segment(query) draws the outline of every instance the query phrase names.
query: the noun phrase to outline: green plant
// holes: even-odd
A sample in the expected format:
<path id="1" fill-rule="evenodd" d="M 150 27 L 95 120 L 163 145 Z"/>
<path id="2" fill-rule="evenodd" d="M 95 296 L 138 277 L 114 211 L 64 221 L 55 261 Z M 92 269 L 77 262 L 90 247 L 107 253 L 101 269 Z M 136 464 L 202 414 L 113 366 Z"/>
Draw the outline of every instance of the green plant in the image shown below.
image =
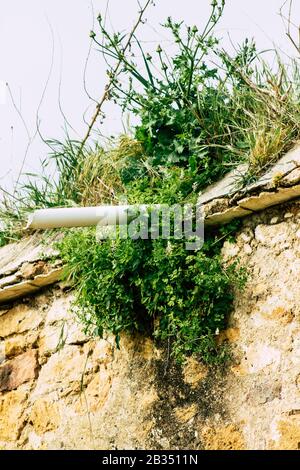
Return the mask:
<path id="1" fill-rule="evenodd" d="M 170 341 L 172 354 L 175 358 L 181 360 L 185 355 L 198 354 L 208 362 L 220 361 L 220 356 L 214 339 L 216 331 L 225 327 L 227 317 L 232 307 L 233 293 L 233 286 L 242 286 L 245 280 L 244 273 L 237 262 L 227 267 L 223 266 L 219 252 L 220 246 L 216 237 L 211 237 L 200 251 L 193 253 L 187 252 L 183 240 L 137 240 L 125 239 L 107 240 L 100 243 L 96 243 L 94 230 L 83 229 L 73 231 L 64 238 L 60 245 L 61 256 L 66 265 L 65 276 L 74 283 L 77 293 L 75 304 L 82 320 L 88 329 L 102 335 L 104 331 L 111 331 L 119 341 L 120 333 L 137 331 L 153 335 L 160 344 Z"/>
<path id="2" fill-rule="evenodd" d="M 33 208 L 114 203 L 125 194 L 131 201 L 138 192 L 140 200 L 165 201 L 176 197 L 178 202 L 196 198 L 199 191 L 218 179 L 241 161 L 249 163 L 249 173 L 241 179 L 240 185 L 253 181 L 271 164 L 294 145 L 300 136 L 299 91 L 299 68 L 296 62 L 284 65 L 275 50 L 275 65 L 271 67 L 266 63 L 253 42 L 247 40 L 237 48 L 233 57 L 222 49 L 222 42 L 215 36 L 214 29 L 222 15 L 225 4 L 223 0 L 213 0 L 211 4 L 211 14 L 202 32 L 195 26 L 185 26 L 168 18 L 164 26 L 175 44 L 171 54 L 159 45 L 151 56 L 133 31 L 129 35 L 109 32 L 100 14 L 98 18 L 100 33 L 92 32 L 91 37 L 106 59 L 110 86 L 104 98 L 114 100 L 123 108 L 137 115 L 139 123 L 133 130 L 133 137 L 123 136 L 107 145 L 83 143 L 72 139 L 67 135 L 64 142 L 53 140 L 47 142 L 52 151 L 43 161 L 42 175 L 28 175 L 13 196 L 5 200 L 0 211 L 1 217 L 11 225 L 24 222 L 29 211 Z M 56 176 L 49 176 L 49 165 L 55 163 Z"/>
<path id="3" fill-rule="evenodd" d="M 7 244 L 7 233 L 6 235 L 5 231 L 0 231 L 0 247 L 1 247 Z"/>
<path id="4" fill-rule="evenodd" d="M 145 74 L 137 65 L 134 58 L 124 55 L 123 35 L 119 34 L 110 35 L 105 28 L 101 15 L 98 19 L 103 40 L 99 43 L 96 33 L 93 38 L 105 56 L 122 61 L 121 77 L 115 78 L 111 96 L 125 109 L 129 109 L 140 117 L 141 123 L 135 130 L 135 137 L 142 143 L 151 166 L 174 166 L 189 167 L 194 173 L 194 178 L 204 170 L 206 177 L 205 184 L 221 175 L 221 166 L 212 165 L 214 159 L 217 164 L 219 150 L 216 146 L 212 151 L 208 144 L 212 142 L 222 144 L 226 148 L 228 131 L 224 137 L 224 121 L 230 126 L 231 109 L 227 102 L 228 95 L 216 66 L 209 66 L 206 61 L 210 54 L 217 51 L 218 40 L 212 35 L 212 31 L 222 14 L 225 2 L 212 1 L 211 17 L 201 34 L 196 26 L 187 28 L 186 37 L 181 23 L 174 23 L 170 17 L 164 26 L 170 31 L 179 50 L 170 58 L 160 46 L 156 47 L 157 60 L 144 51 L 140 41 L 135 37 L 137 48 L 143 59 Z M 210 174 L 205 170 L 210 167 Z"/>
<path id="5" fill-rule="evenodd" d="M 293 146 L 300 136 L 299 91 L 299 67 L 295 62 L 290 69 L 275 55 L 278 71 L 266 64 L 253 42 L 245 40 L 232 57 L 222 49 L 222 44 L 213 30 L 224 12 L 225 0 L 212 0 L 210 18 L 202 31 L 195 26 L 187 27 L 168 18 L 164 26 L 173 39 L 175 50 L 172 54 L 158 45 L 155 53 L 149 54 L 136 35 L 136 25 L 129 35 L 109 32 L 100 14 L 98 18 L 100 33 L 92 32 L 91 37 L 108 62 L 109 85 L 98 104 L 85 138 L 81 142 L 66 138 L 65 142 L 48 141 L 52 151 L 44 162 L 43 176 L 30 175 L 17 194 L 18 202 L 13 199 L 6 200 L 3 215 L 7 223 L 0 237 L 0 243 L 5 243 L 11 230 L 32 208 L 115 203 L 126 197 L 129 203 L 195 203 L 200 190 L 218 179 L 239 162 L 247 162 L 249 168 L 240 185 L 254 181 L 267 167 Z M 76 308 L 83 323 L 99 335 L 108 330 L 114 333 L 118 342 L 122 331 L 151 333 L 160 343 L 168 343 L 174 357 L 180 360 L 186 355 L 199 353 L 204 361 L 215 363 L 225 359 L 227 353 L 216 346 L 215 333 L 226 326 L 226 319 L 232 307 L 233 291 L 245 283 L 245 272 L 236 262 L 229 266 L 223 266 L 220 254 L 222 241 L 233 237 L 238 226 L 232 224 L 215 232 L 206 233 L 206 240 L 202 250 L 192 253 L 185 251 L 185 240 L 108 240 L 96 244 L 94 231 L 87 229 L 70 231 L 60 244 L 61 255 L 66 265 L 66 276 L 73 281 L 76 292 Z M 133 130 L 133 136 L 122 136 L 109 146 L 87 144 L 93 125 L 102 113 L 101 106 L 106 99 L 111 99 L 137 116 L 140 122 Z M 54 179 L 47 175 L 48 163 L 54 161 L 57 172 Z"/>
<path id="6" fill-rule="evenodd" d="M 214 28 L 222 16 L 225 4 L 224 0 L 212 0 L 211 5 L 211 14 L 204 29 L 200 32 L 196 26 L 187 27 L 168 18 L 164 26 L 170 34 L 177 49 L 171 55 L 159 45 L 154 53 L 149 54 L 135 35 L 135 43 L 125 54 L 124 43 L 127 37 L 120 33 L 110 34 L 100 14 L 98 18 L 100 35 L 93 31 L 92 38 L 105 57 L 109 68 L 107 72 L 114 79 L 110 97 L 125 110 L 130 110 L 139 117 L 140 123 L 135 128 L 135 137 L 144 147 L 145 161 L 159 172 L 161 167 L 171 169 L 175 166 L 189 171 L 199 190 L 219 178 L 233 166 L 242 161 L 249 162 L 249 177 L 256 177 L 293 145 L 300 135 L 298 102 L 299 98 L 299 79 L 298 66 L 294 64 L 291 71 L 282 63 L 276 51 L 275 56 L 278 66 L 278 72 L 268 65 L 256 49 L 255 43 L 247 40 L 237 49 L 233 58 L 221 48 L 221 43 L 214 33 Z M 122 64 L 117 76 L 112 76 L 115 62 Z M 136 180 L 133 172 L 131 178 Z"/>

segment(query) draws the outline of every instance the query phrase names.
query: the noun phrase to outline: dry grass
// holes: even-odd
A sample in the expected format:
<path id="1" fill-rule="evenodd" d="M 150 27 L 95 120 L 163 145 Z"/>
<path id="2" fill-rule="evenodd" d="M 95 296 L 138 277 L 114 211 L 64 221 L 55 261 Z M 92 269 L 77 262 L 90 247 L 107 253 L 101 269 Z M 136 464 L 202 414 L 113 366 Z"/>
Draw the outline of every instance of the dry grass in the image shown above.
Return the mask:
<path id="1" fill-rule="evenodd" d="M 107 150 L 97 149 L 85 156 L 81 165 L 79 165 L 79 170 L 75 182 L 78 191 L 81 195 L 80 205 L 84 206 L 118 202 L 118 196 L 124 192 L 124 186 L 120 175 L 123 168 L 127 167 L 133 161 L 139 160 L 142 161 L 143 151 L 141 144 L 137 141 L 126 135 L 121 135 L 116 145 Z"/>
<path id="2" fill-rule="evenodd" d="M 250 147 L 250 151 L 248 156 L 249 170 L 252 175 L 259 174 L 265 169 L 273 163 L 285 152 L 288 146 L 293 146 L 293 141 L 289 140 L 290 134 L 290 129 L 280 123 L 275 123 L 272 128 L 267 122 L 261 122 L 255 129 L 250 137 L 252 141 Z"/>

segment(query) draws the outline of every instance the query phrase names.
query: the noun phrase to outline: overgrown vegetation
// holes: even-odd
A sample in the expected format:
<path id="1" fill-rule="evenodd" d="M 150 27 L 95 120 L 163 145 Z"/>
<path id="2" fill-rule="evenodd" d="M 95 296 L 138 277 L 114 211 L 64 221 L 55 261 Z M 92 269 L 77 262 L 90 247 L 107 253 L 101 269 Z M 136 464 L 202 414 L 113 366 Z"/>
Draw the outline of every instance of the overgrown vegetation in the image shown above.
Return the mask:
<path id="1" fill-rule="evenodd" d="M 232 57 L 222 47 L 222 43 L 215 35 L 214 28 L 222 16 L 225 0 L 212 0 L 211 15 L 201 33 L 195 25 L 187 27 L 168 18 L 164 26 L 173 39 L 174 48 L 171 54 L 158 45 L 155 54 L 149 54 L 134 32 L 128 47 L 128 35 L 109 32 L 102 17 L 98 16 L 99 31 L 91 31 L 91 37 L 107 62 L 110 84 L 105 95 L 140 119 L 131 136 L 121 136 L 104 148 L 98 143 L 92 146 L 67 138 L 63 144 L 55 141 L 48 142 L 52 150 L 44 166 L 54 159 L 58 171 L 56 179 L 47 178 L 47 168 L 43 177 L 31 177 L 14 197 L 5 199 L 2 215 L 9 223 L 22 220 L 32 208 L 111 203 L 116 204 L 125 197 L 129 203 L 175 203 L 196 202 L 199 192 L 241 162 L 249 164 L 248 174 L 238 184 L 246 184 L 256 178 L 299 139 L 300 131 L 299 93 L 300 85 L 298 65 L 293 63 L 287 68 L 275 52 L 276 67 L 268 66 L 252 41 L 245 40 Z M 74 281 L 80 315 L 86 326 L 101 335 L 104 330 L 113 331 L 118 341 L 121 331 L 151 332 L 159 341 L 168 343 L 172 354 L 179 360 L 186 354 L 199 353 L 204 361 L 217 362 L 226 356 L 216 347 L 215 334 L 225 326 L 232 304 L 234 286 L 241 287 L 245 279 L 244 272 L 236 263 L 223 267 L 220 256 L 221 242 L 236 228 L 231 226 L 216 232 L 207 233 L 204 248 L 193 253 L 185 251 L 185 240 L 107 240 L 97 244 L 93 229 L 73 230 L 65 237 L 60 247 L 66 266 L 66 275 Z M 0 236 L 0 244 L 7 242 L 8 224 Z M 102 114 L 98 105 L 95 116 Z"/>
<path id="2" fill-rule="evenodd" d="M 189 186 L 185 189 L 191 193 L 192 188 L 202 189 L 219 178 L 239 162 L 249 162 L 249 178 L 255 177 L 293 145 L 299 137 L 299 77 L 297 65 L 293 64 L 289 72 L 276 53 L 277 70 L 271 69 L 257 50 L 254 42 L 246 40 L 235 52 L 235 57 L 230 57 L 214 34 L 214 28 L 222 16 L 225 2 L 213 0 L 211 15 L 203 31 L 199 32 L 197 26 L 187 27 L 168 18 L 164 26 L 173 39 L 176 48 L 171 55 L 158 44 L 155 54 L 151 55 L 145 51 L 141 42 L 135 36 L 135 45 L 127 55 L 123 53 L 125 39 L 123 34 L 110 35 L 106 29 L 102 17 L 98 17 L 100 35 L 92 32 L 92 36 L 109 64 L 108 74 L 112 74 L 114 61 L 121 61 L 122 69 L 114 81 L 114 87 L 111 96 L 124 110 L 129 110 L 140 118 L 140 124 L 135 129 L 134 137 L 143 145 L 148 165 L 164 173 L 166 169 L 177 174 L 178 167 L 184 169 L 185 177 L 189 176 Z M 131 172 L 132 179 L 136 180 L 136 172 Z M 142 59 L 143 66 L 137 61 Z"/>
<path id="3" fill-rule="evenodd" d="M 222 264 L 220 254 L 220 241 L 214 236 L 209 237 L 202 249 L 195 253 L 188 252 L 182 240 L 134 240 L 128 239 L 107 240 L 102 243 L 95 243 L 95 231 L 88 229 L 74 231 L 66 236 L 60 246 L 62 257 L 67 266 L 65 275 L 74 282 L 77 292 L 76 303 L 80 317 L 88 330 L 102 336 L 104 331 L 114 332 L 118 342 L 122 331 L 132 332 L 137 331 L 154 335 L 160 344 L 168 344 L 172 355 L 180 360 L 187 354 L 200 354 L 202 359 L 211 363 L 221 362 L 226 356 L 226 350 L 216 348 L 215 334 L 225 327 L 227 317 L 230 311 L 233 298 L 233 286 L 242 287 L 245 280 L 245 271 L 239 267 L 237 262 L 225 268 Z M 228 233 L 234 227 L 227 227 L 222 231 Z"/>
<path id="4" fill-rule="evenodd" d="M 233 144 L 237 147 L 243 131 L 236 132 L 241 128 L 241 110 L 245 105 L 247 87 L 241 84 L 240 103 L 238 109 L 231 94 L 232 82 L 225 85 L 229 75 L 221 77 L 217 68 L 205 65 L 205 58 L 216 50 L 218 41 L 210 34 L 222 13 L 223 5 L 219 6 L 214 1 L 210 19 L 203 33 L 199 35 L 196 27 L 187 29 L 185 39 L 180 26 L 168 19 L 166 27 L 171 30 L 180 51 L 172 58 L 165 57 L 159 45 L 157 50 L 161 71 L 154 74 L 152 58 L 144 53 L 141 44 L 135 39 L 144 61 L 146 77 L 133 62 L 124 56 L 121 35 L 110 36 L 104 27 L 101 17 L 97 18 L 105 42 L 99 43 L 103 53 L 122 63 L 122 74 L 128 77 L 128 88 L 123 88 L 124 79 L 119 76 L 115 80 L 111 98 L 140 117 L 140 124 L 135 128 L 132 140 L 122 136 L 116 148 L 105 153 L 109 160 L 100 156 L 100 166 L 110 161 L 109 166 L 115 173 L 107 179 L 107 170 L 98 166 L 97 177 L 104 178 L 105 186 L 109 187 L 108 181 L 114 181 L 111 201 L 125 195 L 129 203 L 173 203 L 196 202 L 198 191 L 227 172 L 240 159 L 241 151 L 232 152 Z M 225 349 L 216 347 L 215 334 L 224 327 L 232 305 L 234 286 L 241 287 L 246 279 L 237 261 L 228 267 L 222 265 L 220 254 L 221 240 L 235 228 L 231 226 L 208 236 L 203 248 L 196 253 L 186 252 L 185 240 L 135 240 L 127 239 L 108 240 L 96 244 L 94 230 L 75 230 L 65 237 L 59 248 L 67 267 L 65 275 L 73 281 L 77 291 L 76 304 L 85 327 L 102 335 L 104 331 L 114 332 L 118 342 L 122 331 L 151 333 L 161 343 L 167 344 L 171 354 L 178 360 L 189 354 L 200 354 L 203 360 L 212 363 L 220 362 L 227 357 Z M 89 167 L 91 155 L 83 160 L 85 168 Z M 253 59 L 255 52 L 253 47 L 247 60 Z M 106 194 L 105 189 L 97 182 L 96 187 Z M 91 34 L 97 43 L 96 33 Z"/>

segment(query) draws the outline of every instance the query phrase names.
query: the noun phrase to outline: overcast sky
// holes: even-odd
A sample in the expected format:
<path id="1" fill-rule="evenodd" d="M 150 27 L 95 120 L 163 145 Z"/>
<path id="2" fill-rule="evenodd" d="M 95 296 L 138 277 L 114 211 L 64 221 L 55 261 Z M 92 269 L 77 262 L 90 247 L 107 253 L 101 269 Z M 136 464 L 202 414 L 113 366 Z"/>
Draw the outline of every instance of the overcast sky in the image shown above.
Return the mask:
<path id="1" fill-rule="evenodd" d="M 83 73 L 90 43 L 89 33 L 93 26 L 93 16 L 105 11 L 107 0 L 0 0 L 0 184 L 10 189 L 24 162 L 24 157 L 28 143 L 32 140 L 23 169 L 28 172 L 39 172 L 39 161 L 45 157 L 47 149 L 36 133 L 37 114 L 40 122 L 40 129 L 43 137 L 62 139 L 64 134 L 64 119 L 60 110 L 59 101 L 66 117 L 75 130 L 74 137 L 79 138 L 85 134 L 85 126 L 83 116 L 87 109 L 87 119 L 91 114 L 94 106 L 85 93 L 83 83 Z M 295 54 L 285 37 L 282 21 L 278 13 L 284 0 L 227 0 L 224 18 L 217 28 L 218 35 L 224 38 L 225 46 L 230 47 L 229 32 L 232 42 L 240 42 L 246 37 L 254 37 L 260 49 L 272 48 L 274 43 L 286 53 Z M 147 14 L 147 24 L 140 29 L 139 37 L 146 42 L 149 50 L 154 49 L 156 44 L 166 40 L 159 25 L 169 16 L 184 21 L 189 24 L 203 25 L 208 15 L 210 0 L 156 0 L 156 6 L 150 8 Z M 136 0 L 109 0 L 109 21 L 116 30 L 130 30 L 138 9 Z M 106 79 L 104 63 L 95 51 L 90 55 L 86 75 L 86 83 L 90 94 L 96 99 L 102 94 Z M 109 105 L 106 110 L 107 118 L 101 130 L 106 135 L 122 131 L 122 124 L 118 110 Z M 295 11 L 294 20 L 300 19 L 300 11 Z M 7 82 L 10 88 L 5 88 Z"/>

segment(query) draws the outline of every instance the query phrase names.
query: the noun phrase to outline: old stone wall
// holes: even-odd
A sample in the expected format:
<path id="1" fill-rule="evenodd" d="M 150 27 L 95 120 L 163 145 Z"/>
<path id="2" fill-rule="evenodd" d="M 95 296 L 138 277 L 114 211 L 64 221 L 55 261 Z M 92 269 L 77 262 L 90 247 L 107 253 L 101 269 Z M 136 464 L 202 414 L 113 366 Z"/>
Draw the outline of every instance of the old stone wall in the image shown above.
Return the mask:
<path id="1" fill-rule="evenodd" d="M 224 368 L 208 368 L 195 359 L 190 359 L 182 367 L 170 362 L 165 351 L 156 348 L 149 338 L 122 336 L 120 349 L 116 348 L 113 338 L 99 339 L 86 337 L 70 309 L 72 295 L 60 282 L 35 294 L 0 307 L 0 449 L 139 449 L 299 449 L 300 443 L 300 207 L 298 201 L 246 217 L 234 243 L 225 242 L 223 250 L 224 262 L 230 262 L 238 257 L 250 274 L 244 292 L 236 292 L 235 308 L 229 320 L 228 329 L 219 335 L 219 342 L 227 341 L 232 350 L 233 360 Z"/>

